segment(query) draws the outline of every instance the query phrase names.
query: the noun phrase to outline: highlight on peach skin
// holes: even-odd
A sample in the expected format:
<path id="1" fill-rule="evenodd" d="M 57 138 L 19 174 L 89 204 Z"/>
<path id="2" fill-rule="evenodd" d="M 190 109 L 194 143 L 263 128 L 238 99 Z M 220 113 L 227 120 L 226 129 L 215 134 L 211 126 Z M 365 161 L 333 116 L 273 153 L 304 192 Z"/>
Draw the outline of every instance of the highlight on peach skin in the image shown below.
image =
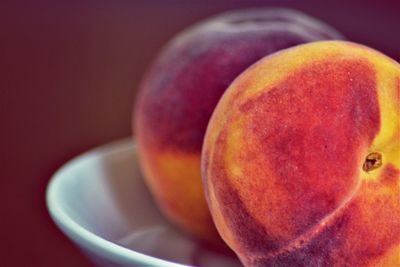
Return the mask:
<path id="1" fill-rule="evenodd" d="M 400 266 L 400 64 L 371 48 L 353 43 L 337 41 L 324 41 L 299 46 L 281 51 L 263 59 L 250 67 L 235 80 L 223 96 L 213 114 L 206 132 L 202 157 L 202 174 L 206 198 L 219 233 L 246 266 Z"/>
<path id="2" fill-rule="evenodd" d="M 186 30 L 175 38 L 164 48 L 147 73 L 141 87 L 134 115 L 134 133 L 139 149 L 140 162 L 147 182 L 159 206 L 170 219 L 188 232 L 203 239 L 214 239 L 218 236 L 207 207 L 202 188 L 200 166 L 201 148 L 208 121 L 220 97 L 233 80 L 250 65 L 264 56 L 285 48 L 304 43 L 326 39 L 342 39 L 341 35 L 329 26 L 300 12 L 287 9 L 252 9 L 229 12 L 219 15 L 198 24 Z"/>

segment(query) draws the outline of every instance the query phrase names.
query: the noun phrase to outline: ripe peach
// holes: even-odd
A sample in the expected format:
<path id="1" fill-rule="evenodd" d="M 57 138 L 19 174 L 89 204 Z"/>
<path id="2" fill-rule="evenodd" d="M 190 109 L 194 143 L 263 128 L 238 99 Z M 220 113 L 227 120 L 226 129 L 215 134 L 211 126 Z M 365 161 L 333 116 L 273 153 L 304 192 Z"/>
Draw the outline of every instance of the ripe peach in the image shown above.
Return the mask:
<path id="1" fill-rule="evenodd" d="M 340 39 L 341 35 L 328 26 L 299 12 L 283 9 L 256 9 L 231 12 L 214 17 L 188 29 L 171 41 L 160 54 L 148 72 L 141 86 L 134 116 L 134 134 L 139 146 L 140 161 L 147 182 L 157 202 L 166 215 L 183 228 L 197 236 L 205 238 L 213 238 L 218 235 L 214 228 L 203 193 L 200 170 L 201 148 L 206 127 L 213 110 L 222 94 L 234 78 L 250 65 L 264 56 L 278 50 L 302 43 L 325 39 Z"/>
<path id="2" fill-rule="evenodd" d="M 208 204 L 219 233 L 246 266 L 400 266 L 400 64 L 371 48 L 352 43 L 337 41 L 322 41 L 290 48 L 264 58 L 243 72 L 231 85 L 222 97 L 213 114 L 206 133 L 202 157 L 202 176 Z"/>

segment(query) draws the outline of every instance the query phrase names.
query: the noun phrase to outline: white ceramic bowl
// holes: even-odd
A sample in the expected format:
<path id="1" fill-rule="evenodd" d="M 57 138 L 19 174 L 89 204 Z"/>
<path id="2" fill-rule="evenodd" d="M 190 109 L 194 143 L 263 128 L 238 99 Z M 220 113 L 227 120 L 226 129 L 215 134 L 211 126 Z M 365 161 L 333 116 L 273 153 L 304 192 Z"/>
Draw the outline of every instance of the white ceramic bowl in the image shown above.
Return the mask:
<path id="1" fill-rule="evenodd" d="M 239 260 L 206 249 L 172 227 L 160 213 L 153 202 L 141 177 L 136 156 L 136 147 L 130 139 L 125 139 L 92 150 L 74 159 L 61 168 L 52 178 L 47 189 L 47 205 L 51 216 L 60 229 L 73 241 L 99 266 L 160 266 L 164 267 L 201 266 L 240 266 Z"/>

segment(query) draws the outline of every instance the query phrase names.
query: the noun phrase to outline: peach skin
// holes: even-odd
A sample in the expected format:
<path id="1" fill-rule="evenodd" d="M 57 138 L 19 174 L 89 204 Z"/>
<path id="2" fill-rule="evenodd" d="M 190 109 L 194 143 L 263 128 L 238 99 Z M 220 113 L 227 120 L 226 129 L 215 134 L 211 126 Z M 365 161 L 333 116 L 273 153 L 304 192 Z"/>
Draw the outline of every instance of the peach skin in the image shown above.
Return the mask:
<path id="1" fill-rule="evenodd" d="M 343 37 L 330 27 L 299 12 L 286 9 L 250 9 L 225 13 L 206 20 L 186 30 L 173 39 L 161 52 L 149 69 L 141 85 L 134 113 L 134 135 L 138 144 L 141 166 L 148 185 L 159 206 L 172 222 L 193 235 L 206 240 L 219 238 L 212 221 L 203 193 L 200 165 L 201 148 L 208 121 L 219 99 L 234 78 L 249 66 L 266 55 L 299 44 L 326 39 L 339 39 Z"/>
<path id="2" fill-rule="evenodd" d="M 286 49 L 264 58 L 251 66 L 234 81 L 222 97 L 213 114 L 207 129 L 202 151 L 202 176 L 207 201 L 214 221 L 221 236 L 236 253 L 245 266 L 400 266 L 400 64 L 371 48 L 353 43 L 340 41 L 322 41 Z"/>

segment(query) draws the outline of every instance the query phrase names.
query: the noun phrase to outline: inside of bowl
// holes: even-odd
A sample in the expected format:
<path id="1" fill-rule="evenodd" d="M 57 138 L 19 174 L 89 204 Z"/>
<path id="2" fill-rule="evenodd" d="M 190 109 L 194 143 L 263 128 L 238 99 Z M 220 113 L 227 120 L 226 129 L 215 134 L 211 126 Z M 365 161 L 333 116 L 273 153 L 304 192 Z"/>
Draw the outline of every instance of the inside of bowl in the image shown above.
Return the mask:
<path id="1" fill-rule="evenodd" d="M 59 195 L 60 204 L 65 213 L 78 224 L 95 235 L 126 248 L 161 259 L 183 264 L 199 266 L 241 266 L 236 258 L 226 256 L 205 248 L 169 224 L 156 207 L 143 181 L 138 164 L 135 146 L 128 142 L 121 145 L 106 148 L 91 152 L 70 163 L 68 167 L 64 169 L 64 177 Z"/>

